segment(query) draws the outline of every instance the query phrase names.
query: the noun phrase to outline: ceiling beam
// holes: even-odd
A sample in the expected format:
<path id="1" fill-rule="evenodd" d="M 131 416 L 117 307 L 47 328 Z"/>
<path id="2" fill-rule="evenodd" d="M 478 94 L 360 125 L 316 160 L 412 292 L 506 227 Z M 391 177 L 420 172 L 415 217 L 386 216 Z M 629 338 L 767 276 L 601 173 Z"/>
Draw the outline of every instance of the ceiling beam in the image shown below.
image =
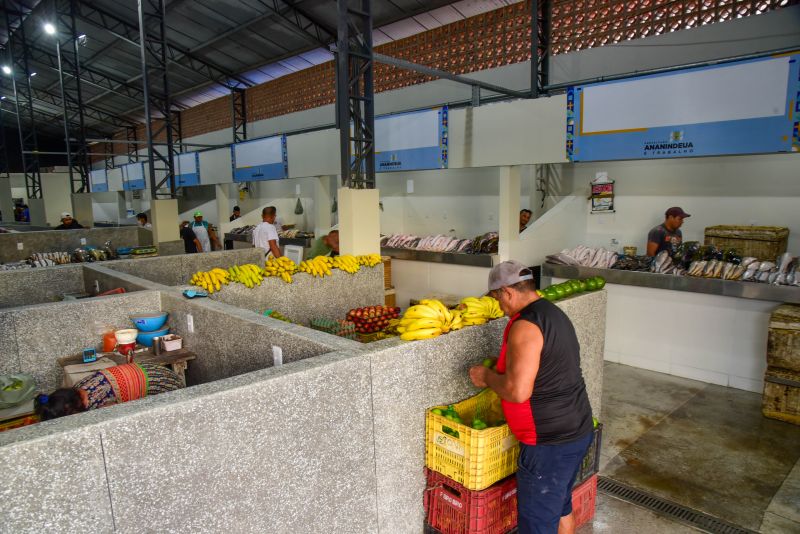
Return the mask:
<path id="1" fill-rule="evenodd" d="M 204 59 L 198 57 L 188 51 L 168 42 L 167 47 L 167 57 L 169 62 L 180 66 L 204 77 L 211 82 L 218 83 L 228 88 L 233 87 L 250 87 L 254 85 L 252 81 L 231 72 Z M 132 23 L 92 5 L 87 0 L 79 0 L 76 17 L 81 20 L 107 32 L 111 35 L 134 46 L 139 47 L 139 31 L 138 24 Z"/>

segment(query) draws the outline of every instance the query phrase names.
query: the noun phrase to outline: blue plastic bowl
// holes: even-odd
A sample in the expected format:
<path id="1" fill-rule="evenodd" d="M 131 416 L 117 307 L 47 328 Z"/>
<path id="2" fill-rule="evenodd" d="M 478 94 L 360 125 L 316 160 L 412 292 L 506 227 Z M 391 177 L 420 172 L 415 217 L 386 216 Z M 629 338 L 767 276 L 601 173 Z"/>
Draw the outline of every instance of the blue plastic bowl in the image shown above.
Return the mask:
<path id="1" fill-rule="evenodd" d="M 139 344 L 149 347 L 151 347 L 153 342 L 153 338 L 163 336 L 168 334 L 170 330 L 168 328 L 153 332 L 139 332 L 136 339 Z"/>
<path id="2" fill-rule="evenodd" d="M 138 314 L 130 317 L 136 328 L 141 332 L 152 332 L 163 328 L 168 318 L 168 313 L 164 312 L 158 312 L 154 313 Z"/>

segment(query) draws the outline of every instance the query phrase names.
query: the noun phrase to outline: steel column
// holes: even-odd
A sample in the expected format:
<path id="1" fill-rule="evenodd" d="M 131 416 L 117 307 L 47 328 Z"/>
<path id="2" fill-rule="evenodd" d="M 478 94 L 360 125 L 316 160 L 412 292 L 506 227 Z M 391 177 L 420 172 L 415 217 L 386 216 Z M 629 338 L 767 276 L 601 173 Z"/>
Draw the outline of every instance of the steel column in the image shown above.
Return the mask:
<path id="1" fill-rule="evenodd" d="M 167 183 L 169 190 L 168 197 L 174 197 L 176 191 L 174 158 L 176 153 L 173 136 L 177 127 L 171 104 L 168 76 L 168 64 L 164 0 L 138 0 L 139 34 L 143 88 L 145 95 L 145 117 L 146 139 L 148 151 L 148 165 L 150 176 L 151 195 L 154 200 L 158 197 L 158 189 Z M 166 145 L 156 145 L 153 139 L 163 133 L 165 137 Z M 155 117 L 154 112 L 158 113 L 158 119 L 162 121 L 159 127 L 154 130 L 152 122 Z M 157 172 L 164 178 L 156 178 Z"/>
<path id="2" fill-rule="evenodd" d="M 89 163 L 83 102 L 81 88 L 81 74 L 79 54 L 79 41 L 75 21 L 76 0 L 56 0 L 57 25 L 57 55 L 61 92 L 62 107 L 64 115 L 68 164 L 73 193 L 89 192 Z"/>
<path id="3" fill-rule="evenodd" d="M 126 138 L 128 142 L 127 149 L 128 162 L 131 163 L 138 161 L 139 157 L 138 151 L 139 147 L 137 135 L 137 128 L 134 126 L 126 127 Z"/>
<path id="4" fill-rule="evenodd" d="M 2 157 L 2 161 L 0 161 L 0 176 L 10 177 L 10 167 L 6 142 L 5 131 L 5 111 L 3 106 L 4 100 L 0 100 L 0 157 Z"/>
<path id="5" fill-rule="evenodd" d="M 549 83 L 549 54 L 550 32 L 551 4 L 549 0 L 531 0 L 531 81 L 530 98 L 537 98 L 546 92 L 545 88 Z"/>
<path id="6" fill-rule="evenodd" d="M 337 0 L 338 8 L 337 70 L 336 84 L 337 121 L 340 132 L 341 178 L 344 187 L 360 189 L 370 189 L 375 187 L 374 106 L 372 30 L 371 0 Z M 351 2 L 358 7 L 350 7 Z"/>
<path id="7" fill-rule="evenodd" d="M 27 197 L 30 199 L 41 198 L 41 175 L 38 156 L 35 154 L 38 149 L 32 91 L 28 61 L 28 54 L 24 23 L 25 16 L 8 0 L 4 0 L 3 4 L 9 36 L 7 44 L 7 52 L 10 65 L 13 70 L 11 76 L 16 108 L 17 120 Z M 19 74 L 21 78 L 21 83 L 17 85 L 16 78 Z M 24 124 L 23 120 L 27 120 L 29 124 Z M 12 33 L 11 27 L 17 29 Z"/>
<path id="8" fill-rule="evenodd" d="M 233 143 L 237 143 L 247 139 L 247 122 L 246 99 L 245 89 L 239 88 L 231 88 L 232 117 L 232 123 Z"/>

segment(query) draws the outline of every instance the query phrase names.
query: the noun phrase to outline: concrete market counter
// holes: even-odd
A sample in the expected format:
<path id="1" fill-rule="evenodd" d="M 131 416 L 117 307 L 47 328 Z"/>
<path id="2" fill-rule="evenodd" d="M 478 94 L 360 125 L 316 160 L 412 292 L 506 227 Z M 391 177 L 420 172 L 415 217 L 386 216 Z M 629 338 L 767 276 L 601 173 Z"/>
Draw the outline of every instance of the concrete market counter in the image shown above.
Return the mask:
<path id="1" fill-rule="evenodd" d="M 0 263 L 6 263 L 24 260 L 36 252 L 44 252 L 71 251 L 85 245 L 100 247 L 107 241 L 111 241 L 114 247 L 131 247 L 152 245 L 152 231 L 134 226 L 130 227 L 100 228 L 65 230 L 35 231 L 15 233 L 0 233 Z M 21 243 L 22 249 L 18 248 Z"/>
<path id="2" fill-rule="evenodd" d="M 760 283 L 685 276 L 667 275 L 643 272 L 560 265 L 545 263 L 542 267 L 542 276 L 548 276 L 568 279 L 601 276 L 609 283 L 668 290 L 689 292 L 776 302 L 800 304 L 800 287 L 775 285 Z"/>
<path id="3" fill-rule="evenodd" d="M 766 353 L 769 316 L 780 304 L 772 299 L 778 290 L 782 296 L 799 293 L 798 288 L 767 287 L 757 283 L 714 280 L 680 280 L 688 277 L 619 271 L 604 269 L 575 268 L 545 264 L 543 268 L 543 286 L 570 278 L 600 275 L 607 280 L 608 304 L 605 359 L 609 361 L 682 377 L 759 393 L 763 393 L 763 379 L 766 368 Z M 741 297 L 731 295 L 732 287 L 742 287 Z M 707 291 L 692 291 L 695 285 Z M 720 296 L 719 289 L 729 294 Z"/>
<path id="4" fill-rule="evenodd" d="M 57 524 L 59 530 L 104 532 L 195 531 L 340 533 L 371 532 L 388 534 L 421 532 L 423 520 L 425 408 L 456 401 L 477 393 L 467 378 L 467 367 L 498 351 L 506 318 L 415 343 L 392 339 L 365 345 L 264 317 L 245 309 L 210 299 L 186 300 L 173 288 L 104 267 L 96 267 L 97 274 L 153 289 L 120 296 L 0 310 L 0 331 L 14 331 L 13 336 L 0 336 L 0 372 L 19 370 L 21 363 L 48 387 L 58 381 L 55 359 L 97 341 L 96 321 L 122 326 L 133 312 L 160 310 L 170 312 L 169 325 L 199 357 L 188 366 L 189 388 L 0 434 L 0 467 L 6 483 L 0 486 L 0 512 L 4 529 L 15 532 L 42 532 Z M 600 291 L 574 296 L 557 303 L 573 319 L 582 349 L 582 367 L 593 411 L 600 415 L 604 343 L 606 292 Z M 348 277 L 317 280 L 359 292 Z M 272 345 L 284 348 L 284 366 L 272 367 Z M 382 271 L 366 269 L 374 278 L 382 291 Z M 71 329 L 63 327 L 65 317 L 73 318 Z"/>
<path id="5" fill-rule="evenodd" d="M 397 248 L 381 247 L 381 254 L 385 256 L 389 256 L 396 259 L 412 261 L 420 261 L 478 267 L 491 267 L 498 262 L 498 256 L 495 254 L 472 254 L 458 253 L 438 252 Z"/>

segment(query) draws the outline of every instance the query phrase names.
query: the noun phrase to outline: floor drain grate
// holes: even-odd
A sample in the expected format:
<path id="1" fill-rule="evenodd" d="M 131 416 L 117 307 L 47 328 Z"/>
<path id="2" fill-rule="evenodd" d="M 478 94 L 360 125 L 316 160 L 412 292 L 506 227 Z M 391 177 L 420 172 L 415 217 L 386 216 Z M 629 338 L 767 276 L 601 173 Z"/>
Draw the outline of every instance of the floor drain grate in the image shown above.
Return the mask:
<path id="1" fill-rule="evenodd" d="M 694 527 L 712 534 L 757 534 L 756 532 L 726 522 L 709 515 L 675 503 L 618 482 L 612 480 L 606 477 L 598 477 L 598 490 L 606 494 L 636 505 L 643 507 L 664 516 Z"/>

